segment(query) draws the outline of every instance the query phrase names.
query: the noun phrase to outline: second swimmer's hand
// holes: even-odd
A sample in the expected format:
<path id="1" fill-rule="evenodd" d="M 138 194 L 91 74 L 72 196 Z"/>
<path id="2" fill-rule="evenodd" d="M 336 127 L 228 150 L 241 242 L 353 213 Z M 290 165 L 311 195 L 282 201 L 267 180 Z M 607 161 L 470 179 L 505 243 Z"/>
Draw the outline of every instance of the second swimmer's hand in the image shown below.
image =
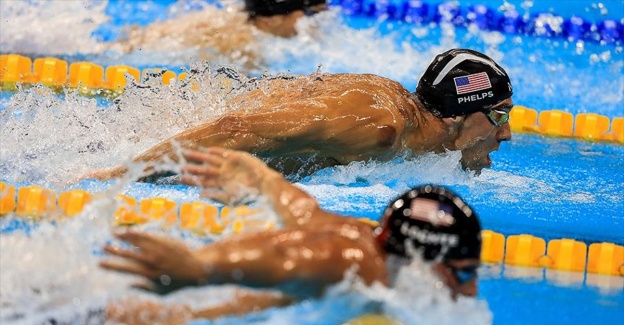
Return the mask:
<path id="1" fill-rule="evenodd" d="M 105 246 L 104 251 L 110 255 L 121 258 L 120 260 L 103 260 L 99 265 L 105 269 L 142 276 L 149 281 L 135 285 L 140 288 L 161 294 L 165 294 L 187 286 L 194 286 L 206 283 L 207 275 L 207 270 L 195 251 L 182 242 L 169 238 L 132 230 L 127 230 L 114 234 L 117 238 L 135 247 L 135 249 L 128 249 L 115 246 Z"/>
<path id="2" fill-rule="evenodd" d="M 181 168 L 182 174 L 180 181 L 185 184 L 198 186 L 203 188 L 202 196 L 229 204 L 239 204 L 253 199 L 259 194 L 261 183 L 265 177 L 273 171 L 264 164 L 261 160 L 246 152 L 211 147 L 197 151 L 192 149 L 182 153 L 189 162 Z"/>

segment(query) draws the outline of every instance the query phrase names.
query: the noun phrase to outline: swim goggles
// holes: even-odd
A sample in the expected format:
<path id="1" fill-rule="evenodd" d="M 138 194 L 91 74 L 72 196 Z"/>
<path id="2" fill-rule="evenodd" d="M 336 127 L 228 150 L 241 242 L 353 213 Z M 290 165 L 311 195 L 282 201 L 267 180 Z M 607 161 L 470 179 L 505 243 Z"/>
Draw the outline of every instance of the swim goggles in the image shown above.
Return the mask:
<path id="1" fill-rule="evenodd" d="M 506 106 L 481 110 L 486 115 L 488 119 L 494 126 L 499 127 L 509 121 L 510 117 L 510 112 L 514 105 Z"/>
<path id="2" fill-rule="evenodd" d="M 474 265 L 463 267 L 456 267 L 451 265 L 447 262 L 443 263 L 450 269 L 454 277 L 459 285 L 461 285 L 477 277 L 478 272 L 477 272 L 479 265 Z"/>

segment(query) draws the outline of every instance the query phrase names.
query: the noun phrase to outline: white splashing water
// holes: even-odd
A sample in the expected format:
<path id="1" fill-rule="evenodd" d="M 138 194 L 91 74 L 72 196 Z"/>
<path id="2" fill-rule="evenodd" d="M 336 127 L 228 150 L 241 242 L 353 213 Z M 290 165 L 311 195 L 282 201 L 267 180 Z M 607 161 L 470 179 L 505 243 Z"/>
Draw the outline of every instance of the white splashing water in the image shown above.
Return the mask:
<path id="1" fill-rule="evenodd" d="M 108 223 L 103 212 L 111 209 L 101 202 L 86 209 L 84 213 L 72 219 L 58 220 L 58 224 L 48 221 L 42 221 L 30 234 L 20 231 L 0 235 L 0 287 L 1 291 L 0 302 L 3 311 L 0 320 L 3 324 L 14 321 L 18 324 L 38 324 L 52 315 L 58 320 L 65 318 L 72 319 L 89 310 L 101 309 L 107 298 L 125 290 L 129 284 L 128 278 L 109 272 L 105 272 L 97 266 L 98 258 L 94 253 L 110 238 Z"/>
<path id="2" fill-rule="evenodd" d="M 410 264 L 400 269 L 393 289 L 383 286 L 366 287 L 362 288 L 366 296 L 375 299 L 380 299 L 383 304 L 384 314 L 390 315 L 404 324 L 457 324 L 461 322 L 467 324 L 492 324 L 492 315 L 486 302 L 478 299 L 463 297 L 458 297 L 457 301 L 452 301 L 449 290 L 444 286 L 428 265 L 418 260 L 416 260 Z"/>
<path id="3" fill-rule="evenodd" d="M 235 288 L 230 286 L 216 288 L 190 289 L 163 299 L 131 289 L 130 285 L 138 280 L 134 277 L 106 271 L 98 267 L 98 262 L 104 258 L 100 249 L 106 244 L 111 242 L 112 218 L 109 217 L 118 206 L 115 200 L 100 196 L 75 218 L 56 219 L 50 214 L 29 232 L 20 230 L 0 236 L 0 292 L 0 304 L 2 308 L 0 315 L 0 322 L 4 324 L 42 324 L 51 319 L 60 324 L 104 324 L 104 311 L 109 303 L 119 303 L 125 301 L 154 301 L 159 300 L 163 303 L 186 303 L 195 308 L 218 303 L 229 296 Z M 185 241 L 189 245 L 195 247 L 206 242 L 207 238 L 200 238 L 173 228 L 165 234 Z M 158 223 L 150 223 L 137 228 L 156 233 L 164 234 L 165 232 Z M 10 222 L 16 215 L 4 216 L 4 222 Z M 199 294 L 203 299 L 196 299 Z"/>
<path id="4" fill-rule="evenodd" d="M 493 317 L 485 301 L 473 298 L 459 297 L 457 301 L 452 301 L 449 291 L 442 284 L 429 265 L 416 259 L 413 263 L 403 266 L 399 269 L 394 285 L 390 287 L 375 283 L 370 286 L 366 285 L 354 275 L 354 270 L 349 270 L 342 281 L 330 287 L 321 299 L 285 308 L 279 313 L 264 313 L 262 320 L 268 324 L 343 324 L 353 318 L 366 313 L 381 313 L 400 324 L 420 325 L 429 324 L 491 324 Z"/>
<path id="5" fill-rule="evenodd" d="M 36 86 L 18 91 L 0 112 L 2 145 L 0 149 L 0 170 L 7 181 L 37 183 L 50 186 L 61 185 L 88 171 L 100 168 L 114 166 L 135 156 L 142 151 L 183 130 L 209 120 L 228 109 L 223 103 L 223 95 L 211 79 L 208 64 L 196 67 L 197 74 L 190 73 L 191 82 L 164 86 L 148 79 L 141 85 L 129 86 L 121 96 L 103 107 L 95 99 L 82 96 L 75 90 L 66 90 L 63 96 L 58 96 L 46 87 Z M 190 87 L 200 87 L 194 91 Z"/>
<path id="6" fill-rule="evenodd" d="M 28 53 L 46 55 L 86 54 L 96 52 L 100 45 L 91 35 L 99 26 L 110 19 L 104 12 L 108 1 L 60 1 L 32 0 L 30 1 L 3 1 L 0 7 L 0 16 L 2 20 L 0 31 L 0 50 L 7 53 Z"/>
<path id="7" fill-rule="evenodd" d="M 268 63 L 272 72 L 289 70 L 294 73 L 309 73 L 317 66 L 322 66 L 323 70 L 335 72 L 368 73 L 376 74 L 414 84 L 434 56 L 445 49 L 455 47 L 456 43 L 451 30 L 445 31 L 439 45 L 431 44 L 421 48 L 417 43 L 401 39 L 400 32 L 395 32 L 382 36 L 377 25 L 361 29 L 354 29 L 344 25 L 339 9 L 334 9 L 301 19 L 297 22 L 298 36 L 292 39 L 272 38 L 270 47 L 263 48 L 263 56 Z M 415 34 L 429 29 L 415 26 L 410 28 Z"/>
<path id="8" fill-rule="evenodd" d="M 326 204 L 324 208 L 337 212 L 358 211 L 369 214 L 356 216 L 378 218 L 386 204 L 410 188 L 424 184 L 442 184 L 456 188 L 469 188 L 471 197 L 492 197 L 500 202 L 518 202 L 526 198 L 526 193 L 532 193 L 534 201 L 543 203 L 574 202 L 581 200 L 592 203 L 596 198 L 594 194 L 584 191 L 580 192 L 576 189 L 569 193 L 563 193 L 552 184 L 541 179 L 516 175 L 505 171 L 486 169 L 478 176 L 463 170 L 460 164 L 461 152 L 448 152 L 444 154 L 435 154 L 431 153 L 405 160 L 397 159 L 387 162 L 353 162 L 346 166 L 338 166 L 326 169 L 312 176 L 300 185 L 306 191 Z"/>

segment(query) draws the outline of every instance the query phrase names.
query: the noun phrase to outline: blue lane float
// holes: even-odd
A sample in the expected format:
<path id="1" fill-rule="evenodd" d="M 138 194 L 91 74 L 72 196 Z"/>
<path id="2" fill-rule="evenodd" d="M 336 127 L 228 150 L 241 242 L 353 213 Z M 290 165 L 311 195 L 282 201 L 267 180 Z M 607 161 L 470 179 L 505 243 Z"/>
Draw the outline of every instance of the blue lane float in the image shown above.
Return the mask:
<path id="1" fill-rule="evenodd" d="M 476 25 L 480 30 L 495 31 L 544 37 L 564 37 L 572 41 L 576 40 L 599 42 L 606 44 L 621 44 L 624 38 L 624 18 L 619 21 L 611 19 L 600 21 L 592 22 L 577 16 L 566 18 L 550 13 L 533 13 L 529 15 L 520 14 L 517 10 L 510 8 L 503 11 L 483 5 L 462 6 L 456 2 L 431 3 L 418 0 L 330 0 L 330 6 L 340 6 L 344 15 L 352 16 L 361 15 L 378 19 L 384 17 L 390 20 L 402 21 L 412 24 L 443 23 L 449 23 L 459 26 Z"/>

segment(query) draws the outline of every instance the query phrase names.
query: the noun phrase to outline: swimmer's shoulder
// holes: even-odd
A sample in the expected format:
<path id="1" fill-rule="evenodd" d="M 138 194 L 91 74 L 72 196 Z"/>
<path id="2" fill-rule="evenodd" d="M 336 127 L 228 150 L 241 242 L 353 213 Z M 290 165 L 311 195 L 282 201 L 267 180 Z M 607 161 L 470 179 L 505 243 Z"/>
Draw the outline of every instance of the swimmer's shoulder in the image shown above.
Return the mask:
<path id="1" fill-rule="evenodd" d="M 343 73 L 341 74 L 328 74 L 323 77 L 323 81 L 331 82 L 346 87 L 361 88 L 373 90 L 382 90 L 386 92 L 394 93 L 403 96 L 409 96 L 410 92 L 400 83 L 394 80 L 381 76 L 373 74 L 365 74 Z"/>
<path id="2" fill-rule="evenodd" d="M 408 92 L 403 85 L 396 81 L 379 75 L 364 73 L 328 73 L 315 73 L 308 76 L 299 76 L 289 75 L 285 77 L 271 78 L 271 86 L 275 88 L 285 88 L 299 87 L 303 84 L 310 86 L 330 87 L 336 85 L 340 85 L 344 87 L 364 86 L 366 88 L 385 88 Z"/>
<path id="3" fill-rule="evenodd" d="M 403 88 L 403 86 L 398 82 L 388 78 L 374 74 L 366 73 L 335 73 L 331 74 L 330 73 L 326 74 L 320 75 L 321 78 L 327 80 L 333 80 L 350 83 L 384 84 L 392 85 Z"/>

